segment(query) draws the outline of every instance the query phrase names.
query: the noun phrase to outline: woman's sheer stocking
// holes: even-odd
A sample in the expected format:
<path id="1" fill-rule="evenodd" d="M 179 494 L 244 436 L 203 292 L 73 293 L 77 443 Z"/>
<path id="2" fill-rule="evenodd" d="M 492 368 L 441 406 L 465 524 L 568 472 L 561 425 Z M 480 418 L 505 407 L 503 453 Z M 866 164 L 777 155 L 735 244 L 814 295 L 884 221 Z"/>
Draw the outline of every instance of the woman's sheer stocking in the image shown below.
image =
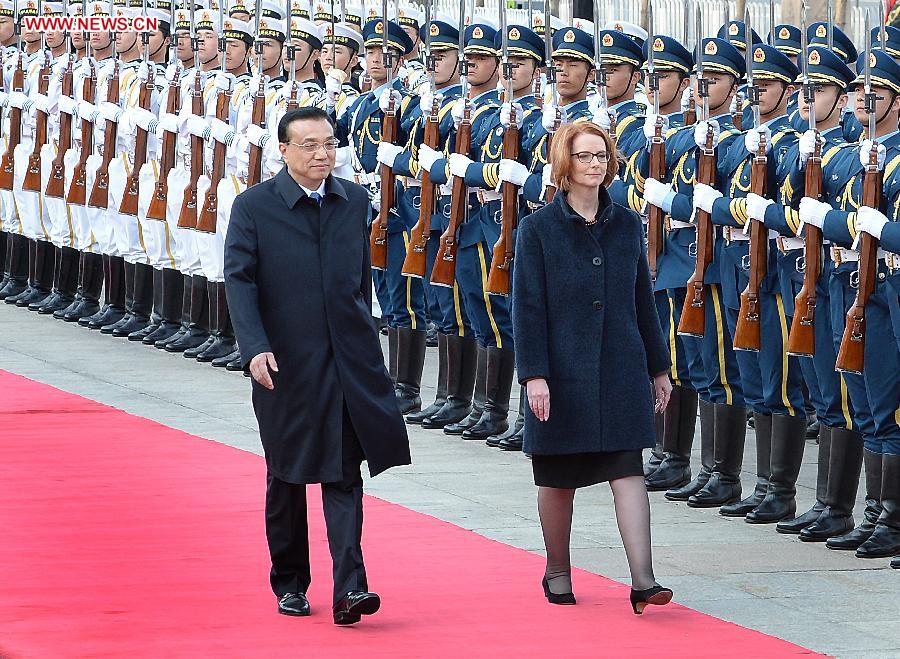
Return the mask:
<path id="1" fill-rule="evenodd" d="M 545 575 L 551 592 L 555 594 L 563 594 L 572 592 L 570 553 L 570 538 L 575 490 L 544 487 L 538 487 L 538 508 L 547 555 L 547 563 Z"/>
<path id="2" fill-rule="evenodd" d="M 626 554 L 632 581 L 632 589 L 641 590 L 653 587 L 656 583 L 652 563 L 650 523 L 650 506 L 643 476 L 631 476 L 611 481 L 610 485 L 613 493 L 617 523 Z"/>

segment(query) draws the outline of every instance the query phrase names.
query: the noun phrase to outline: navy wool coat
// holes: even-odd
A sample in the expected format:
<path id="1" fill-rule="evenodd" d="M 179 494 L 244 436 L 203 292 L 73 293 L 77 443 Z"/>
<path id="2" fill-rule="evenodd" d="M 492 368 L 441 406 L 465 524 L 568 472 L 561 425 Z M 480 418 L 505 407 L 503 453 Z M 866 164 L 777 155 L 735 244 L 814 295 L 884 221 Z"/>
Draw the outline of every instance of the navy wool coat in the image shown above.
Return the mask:
<path id="1" fill-rule="evenodd" d="M 655 439 L 651 376 L 666 372 L 671 364 L 655 306 L 640 219 L 635 213 L 611 201 L 607 190 L 600 187 L 599 225 L 589 229 L 567 202 L 561 190 L 551 203 L 521 221 L 516 242 L 512 311 L 519 383 L 535 378 L 546 378 L 550 394 L 550 418 L 545 422 L 538 421 L 527 404 L 525 408 L 524 452 L 541 455 L 636 450 L 652 446 Z"/>
<path id="2" fill-rule="evenodd" d="M 274 391 L 252 382 L 252 398 L 269 472 L 277 479 L 292 483 L 338 482 L 342 479 L 342 411 L 345 404 L 373 476 L 389 467 L 411 463 L 407 433 L 384 362 L 379 339 L 371 315 L 371 276 L 367 222 L 370 198 L 361 185 L 329 176 L 321 208 L 305 194 L 284 167 L 275 177 L 247 189 L 234 200 L 225 246 L 225 277 L 228 302 L 245 369 L 255 355 L 272 351 L 280 371 L 272 375 Z"/>

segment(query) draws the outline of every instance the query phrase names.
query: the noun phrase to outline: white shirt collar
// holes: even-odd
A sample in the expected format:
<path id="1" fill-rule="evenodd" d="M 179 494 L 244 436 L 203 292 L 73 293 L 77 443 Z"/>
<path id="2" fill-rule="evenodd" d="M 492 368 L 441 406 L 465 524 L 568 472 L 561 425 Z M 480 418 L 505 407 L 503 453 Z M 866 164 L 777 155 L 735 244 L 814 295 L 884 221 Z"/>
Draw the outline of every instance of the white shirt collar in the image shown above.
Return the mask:
<path id="1" fill-rule="evenodd" d="M 318 189 L 314 190 L 309 189 L 299 184 L 298 184 L 301 189 L 305 192 L 307 196 L 311 196 L 315 192 L 321 197 L 325 197 L 325 181 L 323 180 Z"/>

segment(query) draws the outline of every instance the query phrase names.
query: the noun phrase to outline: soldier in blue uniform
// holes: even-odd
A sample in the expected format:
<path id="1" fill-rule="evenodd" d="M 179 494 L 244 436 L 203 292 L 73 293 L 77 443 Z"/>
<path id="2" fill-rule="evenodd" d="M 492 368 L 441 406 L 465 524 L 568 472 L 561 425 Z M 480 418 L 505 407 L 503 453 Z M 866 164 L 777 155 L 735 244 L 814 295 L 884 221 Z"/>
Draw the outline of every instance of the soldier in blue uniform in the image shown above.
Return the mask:
<path id="1" fill-rule="evenodd" d="M 856 63 L 857 77 L 853 83 L 856 93 L 856 118 L 862 123 L 867 123 L 863 84 L 866 65 L 870 67 L 874 102 L 875 131 L 854 148 L 843 149 L 826 168 L 824 202 L 805 197 L 800 203 L 800 222 L 821 227 L 825 238 L 832 242 L 831 257 L 835 264 L 829 280 L 834 343 L 837 350 L 844 333 L 845 317 L 856 296 L 859 254 L 852 248 L 858 235 L 857 220 L 859 216 L 896 214 L 897 197 L 900 192 L 897 166 L 900 162 L 900 133 L 897 129 L 900 116 L 900 65 L 886 51 L 875 49 L 860 56 Z M 867 496 L 874 493 L 876 483 L 880 480 L 879 516 L 873 525 L 871 514 L 850 534 L 829 539 L 826 546 L 837 549 L 856 548 L 856 556 L 863 558 L 892 556 L 900 551 L 900 426 L 897 421 L 900 404 L 900 359 L 890 317 L 890 301 L 896 294 L 887 279 L 895 275 L 887 258 L 878 259 L 875 290 L 866 307 L 865 364 L 862 375 L 844 374 L 857 419 L 863 434 L 867 463 L 873 465 L 872 473 L 867 469 Z M 883 173 L 883 187 L 877 209 L 862 209 L 863 178 L 873 147 L 877 150 L 877 166 Z"/>
<path id="2" fill-rule="evenodd" d="M 857 50 L 852 41 L 838 26 L 832 26 L 833 52 L 840 56 L 851 68 L 856 61 L 858 56 Z M 842 118 L 842 124 L 845 138 L 849 143 L 859 140 L 864 128 L 855 115 L 852 108 L 848 108 Z M 808 45 L 828 45 L 828 24 L 824 22 L 818 22 L 807 26 Z M 798 132 L 805 131 L 808 125 L 798 126 Z"/>

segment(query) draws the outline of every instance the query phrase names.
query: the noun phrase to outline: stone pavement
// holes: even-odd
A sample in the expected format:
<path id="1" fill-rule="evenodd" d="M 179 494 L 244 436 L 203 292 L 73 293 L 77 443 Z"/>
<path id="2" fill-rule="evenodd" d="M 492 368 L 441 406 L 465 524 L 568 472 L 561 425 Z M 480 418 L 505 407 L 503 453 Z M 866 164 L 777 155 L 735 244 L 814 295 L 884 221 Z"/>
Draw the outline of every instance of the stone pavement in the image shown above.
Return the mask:
<path id="1" fill-rule="evenodd" d="M 817 651 L 845 657 L 900 657 L 900 608 L 896 595 L 900 572 L 889 569 L 889 560 L 865 560 L 775 533 L 774 528 L 721 517 L 713 510 L 694 510 L 651 493 L 656 574 L 660 582 L 674 589 L 678 603 L 791 641 Z M 0 304 L 0 367 L 190 433 L 256 453 L 261 452 L 246 378 L 154 349 Z M 414 463 L 367 482 L 368 493 L 455 524 L 501 542 L 540 554 L 543 547 L 529 462 L 521 453 L 508 453 L 413 426 L 409 428 Z M 607 485 L 582 490 L 577 497 L 572 540 L 573 563 L 578 567 L 628 583 L 627 565 L 616 529 L 611 495 Z M 800 479 L 798 508 L 805 511 L 814 499 L 816 444 L 809 442 Z M 753 430 L 747 434 L 744 485 L 749 492 L 755 482 Z M 432 401 L 437 356 L 429 349 L 422 399 Z M 535 597 L 541 597 L 539 573 L 534 575 Z M 699 437 L 695 443 L 694 468 L 699 468 Z"/>

